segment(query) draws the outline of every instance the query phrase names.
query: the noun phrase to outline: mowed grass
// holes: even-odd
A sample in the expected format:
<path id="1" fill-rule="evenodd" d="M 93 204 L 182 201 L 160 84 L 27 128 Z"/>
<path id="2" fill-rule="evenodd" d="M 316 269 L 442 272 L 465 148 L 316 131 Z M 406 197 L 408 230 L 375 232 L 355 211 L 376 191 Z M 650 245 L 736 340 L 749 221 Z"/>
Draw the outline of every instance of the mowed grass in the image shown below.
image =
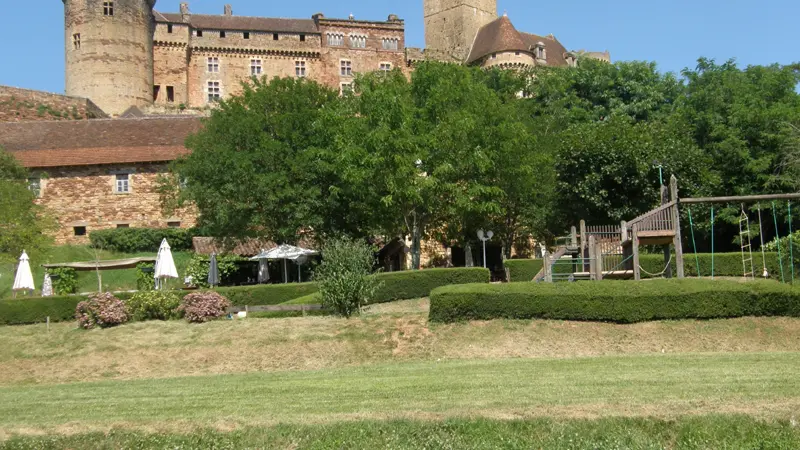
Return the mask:
<path id="1" fill-rule="evenodd" d="M 668 418 L 712 413 L 745 414 L 761 418 L 790 420 L 800 409 L 800 353 L 765 354 L 663 355 L 542 360 L 521 359 L 424 362 L 373 365 L 339 369 L 66 384 L 0 387 L 0 430 L 5 434 L 107 430 L 117 427 L 175 432 L 196 426 L 229 429 L 241 426 L 269 426 L 279 424 L 321 424 L 352 420 L 473 418 L 518 419 L 542 417 L 559 418 L 595 418 L 615 416 Z"/>
<path id="2" fill-rule="evenodd" d="M 253 427 L 227 432 L 206 428 L 192 433 L 154 433 L 117 430 L 107 433 L 82 434 L 71 436 L 17 437 L 0 444 L 1 449 L 47 449 L 51 448 L 98 449 L 137 448 L 141 449 L 248 448 L 325 449 L 337 448 L 394 449 L 527 449 L 538 448 L 555 450 L 606 449 L 787 449 L 800 448 L 800 429 L 786 421 L 766 422 L 740 416 L 703 416 L 682 418 L 675 420 L 613 418 L 594 420 L 564 420 L 542 419 L 500 421 L 483 419 L 451 419 L 443 421 L 372 421 L 350 422 L 322 425 L 281 425 L 267 428 Z"/>

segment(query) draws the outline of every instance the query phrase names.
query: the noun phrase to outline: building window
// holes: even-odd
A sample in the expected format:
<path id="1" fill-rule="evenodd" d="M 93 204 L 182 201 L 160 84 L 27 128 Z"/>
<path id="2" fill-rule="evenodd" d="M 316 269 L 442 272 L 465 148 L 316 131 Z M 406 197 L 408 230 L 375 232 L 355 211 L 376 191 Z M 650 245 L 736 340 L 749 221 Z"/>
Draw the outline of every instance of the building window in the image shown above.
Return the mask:
<path id="1" fill-rule="evenodd" d="M 180 228 L 181 226 L 181 222 L 179 221 L 169 221 L 168 220 L 167 225 L 169 228 Z"/>
<path id="2" fill-rule="evenodd" d="M 130 228 L 130 224 L 125 223 L 123 224 L 118 224 L 117 223 L 116 228 L 121 229 Z"/>
<path id="3" fill-rule="evenodd" d="M 536 44 L 535 51 L 535 55 L 537 59 L 542 59 L 542 60 L 546 59 L 546 53 L 545 46 L 543 42 L 540 42 Z"/>
<path id="4" fill-rule="evenodd" d="M 306 61 L 303 61 L 299 60 L 297 61 L 296 62 L 296 75 L 299 79 L 300 78 L 306 77 Z"/>
<path id="5" fill-rule="evenodd" d="M 278 33 L 274 33 L 273 35 L 273 39 L 274 41 L 278 41 L 279 39 L 279 35 Z"/>
<path id="6" fill-rule="evenodd" d="M 104 16 L 113 16 L 114 14 L 114 2 L 112 1 L 105 1 L 107 2 L 103 2 L 103 12 Z"/>
<path id="7" fill-rule="evenodd" d="M 87 234 L 87 230 L 86 226 L 74 226 L 73 228 L 74 236 L 84 236 Z"/>
<path id="8" fill-rule="evenodd" d="M 495 53 L 494 52 L 491 56 L 491 59 L 495 59 L 497 58 L 497 54 Z"/>
<path id="9" fill-rule="evenodd" d="M 168 86 L 166 87 L 167 93 L 167 102 L 172 103 L 174 102 L 174 87 L 172 86 Z"/>
<path id="10" fill-rule="evenodd" d="M 328 45 L 331 46 L 343 46 L 344 44 L 344 34 L 329 33 L 327 36 Z"/>
<path id="11" fill-rule="evenodd" d="M 243 38 L 246 39 L 250 39 L 250 33 L 248 32 L 243 32 Z"/>
<path id="12" fill-rule="evenodd" d="M 349 94 L 353 92 L 353 88 L 352 83 L 348 82 L 344 82 L 340 84 L 340 93 L 341 95 L 345 95 Z"/>
<path id="13" fill-rule="evenodd" d="M 168 24 L 167 27 L 167 32 L 170 34 L 174 33 L 173 32 L 173 26 L 172 24 Z"/>
<path id="14" fill-rule="evenodd" d="M 220 31 L 220 38 L 226 38 L 226 31 L 222 30 L 224 31 Z"/>
<path id="15" fill-rule="evenodd" d="M 262 74 L 262 60 L 260 59 L 251 59 L 251 65 L 250 63 L 251 72 L 251 76 L 258 76 Z"/>
<path id="16" fill-rule="evenodd" d="M 520 56 L 521 54 L 521 52 L 519 51 L 515 51 L 515 56 Z"/>
<path id="17" fill-rule="evenodd" d="M 380 63 L 379 68 L 379 70 L 384 72 L 388 72 L 392 70 L 392 64 L 390 63 Z"/>
<path id="18" fill-rule="evenodd" d="M 115 193 L 130 193 L 130 174 L 117 174 L 116 177 Z"/>
<path id="19" fill-rule="evenodd" d="M 385 50 L 398 50 L 399 46 L 399 39 L 397 38 L 383 38 L 382 41 L 382 48 Z"/>
<path id="20" fill-rule="evenodd" d="M 350 46 L 353 48 L 366 48 L 366 43 L 367 37 L 365 36 L 350 36 Z"/>
<path id="21" fill-rule="evenodd" d="M 209 81 L 207 89 L 208 99 L 209 102 L 215 102 L 220 100 L 221 96 L 221 89 L 220 82 L 216 81 Z"/>
<path id="22" fill-rule="evenodd" d="M 153 88 L 153 100 L 154 102 L 158 100 L 159 95 L 160 91 L 160 85 L 154 85 Z"/>
<path id="23" fill-rule="evenodd" d="M 81 46 L 81 37 L 80 33 L 75 33 L 77 34 L 73 34 L 73 46 L 75 50 L 80 50 Z"/>
<path id="24" fill-rule="evenodd" d="M 218 73 L 219 71 L 219 58 L 217 57 L 211 57 L 207 58 L 207 68 L 208 73 Z"/>
<path id="25" fill-rule="evenodd" d="M 28 189 L 33 193 L 36 198 L 40 198 L 41 196 L 41 182 L 40 178 L 34 178 L 28 178 Z"/>
<path id="26" fill-rule="evenodd" d="M 352 76 L 352 62 L 348 60 L 341 60 L 340 63 L 341 72 L 341 76 Z"/>
<path id="27" fill-rule="evenodd" d="M 198 37 L 202 37 L 203 35 L 203 30 L 198 29 L 197 31 L 196 29 L 196 36 Z"/>
<path id="28" fill-rule="evenodd" d="M 306 36 L 303 34 L 302 33 L 299 37 L 299 38 L 301 42 L 305 42 L 306 40 Z"/>

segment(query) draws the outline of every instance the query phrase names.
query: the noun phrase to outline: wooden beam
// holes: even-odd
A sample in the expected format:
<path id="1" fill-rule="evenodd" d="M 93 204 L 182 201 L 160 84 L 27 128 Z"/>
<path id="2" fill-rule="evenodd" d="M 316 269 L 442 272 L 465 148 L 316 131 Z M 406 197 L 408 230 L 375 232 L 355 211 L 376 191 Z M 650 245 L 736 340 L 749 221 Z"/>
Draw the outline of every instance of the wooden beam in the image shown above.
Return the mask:
<path id="1" fill-rule="evenodd" d="M 795 193 L 791 194 L 777 194 L 763 195 L 741 196 L 715 197 L 691 198 L 686 198 L 680 199 L 680 203 L 690 204 L 709 203 L 752 203 L 761 201 L 782 200 L 800 199 L 800 193 Z"/>
<path id="2" fill-rule="evenodd" d="M 670 181 L 670 186 L 671 200 L 676 204 L 672 207 L 673 221 L 673 226 L 675 231 L 675 235 L 673 239 L 673 245 L 675 249 L 676 259 L 677 275 L 678 279 L 682 279 L 685 277 L 684 264 L 684 259 L 682 245 L 682 240 L 680 224 L 680 217 L 678 195 L 678 191 L 677 178 L 673 175 Z"/>

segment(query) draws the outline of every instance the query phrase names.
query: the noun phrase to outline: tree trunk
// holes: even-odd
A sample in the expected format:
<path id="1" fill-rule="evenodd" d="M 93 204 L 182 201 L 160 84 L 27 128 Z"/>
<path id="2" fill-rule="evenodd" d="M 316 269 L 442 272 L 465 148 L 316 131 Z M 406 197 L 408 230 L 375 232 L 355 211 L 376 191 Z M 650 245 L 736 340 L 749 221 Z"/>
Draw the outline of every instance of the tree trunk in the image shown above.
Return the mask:
<path id="1" fill-rule="evenodd" d="M 418 222 L 416 215 L 414 215 L 412 227 L 412 244 L 411 248 L 412 260 L 412 270 L 420 270 L 421 260 L 421 228 Z"/>

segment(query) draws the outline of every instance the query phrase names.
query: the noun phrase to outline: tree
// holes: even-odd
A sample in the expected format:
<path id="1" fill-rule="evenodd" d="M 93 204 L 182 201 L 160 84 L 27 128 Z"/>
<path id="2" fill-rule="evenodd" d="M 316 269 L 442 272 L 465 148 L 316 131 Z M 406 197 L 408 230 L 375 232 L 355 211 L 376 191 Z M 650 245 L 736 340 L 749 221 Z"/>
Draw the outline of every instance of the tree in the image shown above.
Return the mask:
<path id="1" fill-rule="evenodd" d="M 243 93 L 221 102 L 206 122 L 203 130 L 187 139 L 187 146 L 193 153 L 175 163 L 174 170 L 177 179 L 187 180 L 179 199 L 192 201 L 200 211 L 200 225 L 213 235 L 224 237 L 262 237 L 281 242 L 296 242 L 303 234 L 323 229 L 332 212 L 326 209 L 326 192 L 330 186 L 320 173 L 319 156 L 326 147 L 329 133 L 319 127 L 319 118 L 325 109 L 337 101 L 337 92 L 305 79 L 276 78 L 271 80 L 254 79 L 244 85 Z"/>
<path id="2" fill-rule="evenodd" d="M 15 158 L 0 147 L 0 263 L 14 263 L 24 249 L 33 258 L 40 259 L 46 253 L 52 242 L 49 232 L 55 228 L 53 220 L 46 215 L 44 209 L 40 206 L 35 204 L 35 196 L 27 187 L 27 170 L 18 164 Z"/>

